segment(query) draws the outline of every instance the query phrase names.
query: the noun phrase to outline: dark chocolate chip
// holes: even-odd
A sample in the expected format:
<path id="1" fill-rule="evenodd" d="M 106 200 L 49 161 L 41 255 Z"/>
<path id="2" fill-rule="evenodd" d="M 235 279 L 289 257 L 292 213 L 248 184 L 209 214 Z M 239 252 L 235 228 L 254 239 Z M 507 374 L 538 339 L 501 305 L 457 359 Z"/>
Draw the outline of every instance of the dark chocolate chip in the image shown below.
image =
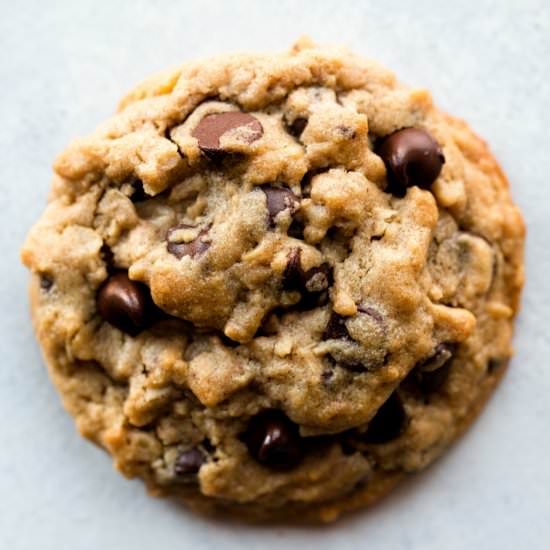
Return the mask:
<path id="1" fill-rule="evenodd" d="M 319 266 L 310 268 L 310 269 L 303 273 L 303 283 L 307 292 L 312 293 L 317 293 L 322 292 L 328 289 L 332 280 L 332 272 L 330 266 L 325 263 Z"/>
<path id="2" fill-rule="evenodd" d="M 174 227 L 169 229 L 166 236 L 168 252 L 177 258 L 180 259 L 186 256 L 194 257 L 199 256 L 206 252 L 210 246 L 210 242 L 205 242 L 204 237 L 207 235 L 209 228 L 205 228 L 200 231 L 195 239 L 189 242 L 175 242 L 171 239 L 174 233 L 175 232 L 181 229 L 190 229 L 196 227 L 196 226 L 181 223 Z"/>
<path id="3" fill-rule="evenodd" d="M 307 125 L 308 121 L 307 119 L 302 117 L 297 117 L 292 123 L 288 125 L 288 130 L 291 135 L 297 138 L 299 138 L 302 133 Z"/>
<path id="4" fill-rule="evenodd" d="M 220 138 L 226 133 L 237 128 L 242 128 L 246 127 L 247 131 L 243 135 L 244 142 L 249 144 L 259 139 L 263 134 L 263 128 L 260 122 L 253 116 L 248 113 L 237 111 L 231 111 L 206 115 L 192 132 L 192 136 L 196 138 L 200 149 L 205 155 L 210 157 L 225 153 L 220 144 Z"/>
<path id="5" fill-rule="evenodd" d="M 311 268 L 306 271 L 302 270 L 301 260 L 302 249 L 298 247 L 292 249 L 288 255 L 288 261 L 283 276 L 283 288 L 286 290 L 296 290 L 301 293 L 301 298 L 296 307 L 302 310 L 307 310 L 324 305 L 328 300 L 328 290 L 332 282 L 332 268 L 326 263 Z"/>
<path id="6" fill-rule="evenodd" d="M 433 371 L 438 369 L 445 365 L 452 357 L 456 346 L 450 343 L 444 342 L 438 344 L 431 355 L 417 367 L 424 371 Z"/>
<path id="7" fill-rule="evenodd" d="M 417 128 L 406 128 L 395 132 L 386 137 L 377 148 L 376 152 L 384 161 L 388 175 L 388 191 L 398 196 L 404 196 L 407 188 L 413 186 L 418 186 L 424 189 L 429 189 L 439 175 L 445 160 L 439 145 L 427 131 Z"/>
<path id="8" fill-rule="evenodd" d="M 261 464 L 275 470 L 288 470 L 299 464 L 303 457 L 303 445 L 298 428 L 283 412 L 275 409 L 268 409 L 259 413 L 251 419 L 244 437 L 251 456 Z"/>
<path id="9" fill-rule="evenodd" d="M 202 465 L 206 463 L 207 459 L 202 450 L 197 447 L 192 448 L 184 451 L 179 454 L 174 465 L 174 472 L 176 476 L 181 477 L 187 476 L 198 473 Z"/>
<path id="10" fill-rule="evenodd" d="M 264 185 L 260 188 L 266 196 L 266 201 L 270 226 L 275 228 L 276 222 L 275 220 L 278 214 L 288 209 L 291 215 L 295 213 L 299 204 L 299 199 L 290 189 Z"/>
<path id="11" fill-rule="evenodd" d="M 428 358 L 416 366 L 414 370 L 414 380 L 423 393 L 427 394 L 434 393 L 442 387 L 449 375 L 455 346 L 452 344 L 443 342 L 437 345 L 432 355 Z"/>
<path id="12" fill-rule="evenodd" d="M 345 324 L 346 318 L 339 315 L 333 311 L 323 334 L 323 340 L 334 339 L 350 339 L 350 336 Z"/>
<path id="13" fill-rule="evenodd" d="M 45 274 L 40 274 L 39 279 L 40 277 L 40 287 L 43 291 L 48 292 L 52 287 L 54 283 L 53 279 L 49 276 Z"/>
<path id="14" fill-rule="evenodd" d="M 283 285 L 288 289 L 297 289 L 301 287 L 302 278 L 301 257 L 302 249 L 298 247 L 291 250 L 287 257 L 287 264 L 283 276 Z"/>
<path id="15" fill-rule="evenodd" d="M 320 293 L 328 289 L 332 281 L 332 272 L 330 266 L 326 263 L 313 267 L 305 272 L 301 266 L 301 257 L 302 249 L 298 247 L 292 249 L 288 255 L 288 260 L 287 265 L 283 274 L 283 284 L 286 289 L 310 293 Z"/>
<path id="16" fill-rule="evenodd" d="M 406 424 L 406 414 L 402 402 L 398 395 L 394 392 L 382 405 L 370 422 L 364 437 L 365 442 L 370 443 L 384 443 L 393 440 L 400 436 L 404 429 Z"/>
<path id="17" fill-rule="evenodd" d="M 141 283 L 130 280 L 126 272 L 118 272 L 113 275 L 100 287 L 97 297 L 97 307 L 100 314 L 107 322 L 126 333 L 135 336 L 147 326 L 149 320 L 147 314 L 150 309 L 150 296 L 147 287 Z"/>

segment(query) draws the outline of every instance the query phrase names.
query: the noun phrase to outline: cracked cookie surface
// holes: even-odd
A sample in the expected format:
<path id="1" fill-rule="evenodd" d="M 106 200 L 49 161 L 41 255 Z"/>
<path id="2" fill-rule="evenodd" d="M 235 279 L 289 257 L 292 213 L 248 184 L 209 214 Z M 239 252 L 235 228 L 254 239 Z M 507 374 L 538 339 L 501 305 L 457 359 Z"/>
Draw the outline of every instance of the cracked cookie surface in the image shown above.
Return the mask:
<path id="1" fill-rule="evenodd" d="M 31 299 L 34 324 L 50 373 L 81 433 L 108 451 L 124 476 L 142 478 L 153 493 L 175 495 L 195 507 L 263 518 L 294 515 L 330 521 L 344 510 L 366 505 L 388 491 L 405 473 L 419 471 L 437 458 L 474 418 L 502 374 L 511 354 L 512 323 L 523 281 L 523 221 L 511 200 L 506 179 L 484 143 L 462 122 L 436 109 L 427 90 L 404 87 L 385 68 L 339 49 L 319 47 L 303 39 L 288 52 L 277 55 L 235 55 L 194 62 L 145 82 L 122 100 L 118 113 L 88 137 L 75 141 L 56 159 L 49 205 L 23 245 L 22 259 L 32 272 Z"/>

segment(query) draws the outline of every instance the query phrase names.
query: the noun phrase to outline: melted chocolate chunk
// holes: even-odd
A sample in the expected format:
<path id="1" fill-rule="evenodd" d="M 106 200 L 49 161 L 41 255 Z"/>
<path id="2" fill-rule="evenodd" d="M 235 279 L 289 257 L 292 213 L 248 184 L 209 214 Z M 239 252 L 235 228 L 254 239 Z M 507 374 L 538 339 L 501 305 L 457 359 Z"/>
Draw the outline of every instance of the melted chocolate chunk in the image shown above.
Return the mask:
<path id="1" fill-rule="evenodd" d="M 424 189 L 429 189 L 439 175 L 445 160 L 439 145 L 427 131 L 417 128 L 406 128 L 395 132 L 384 138 L 375 151 L 384 161 L 388 175 L 388 191 L 398 196 L 404 196 L 408 187 L 418 186 Z"/>
<path id="2" fill-rule="evenodd" d="M 243 128 L 242 138 L 243 142 L 250 144 L 263 136 L 263 128 L 260 122 L 253 116 L 248 113 L 237 111 L 231 111 L 229 112 L 216 113 L 206 115 L 192 132 L 192 136 L 197 139 L 199 147 L 204 155 L 211 158 L 217 158 L 222 154 L 226 153 L 220 143 L 220 139 L 225 133 L 238 128 Z"/>
<path id="3" fill-rule="evenodd" d="M 106 321 L 120 330 L 132 336 L 136 335 L 148 326 L 150 320 L 151 300 L 148 287 L 138 282 L 130 280 L 126 272 L 117 272 L 108 279 L 100 288 L 97 295 L 97 307 L 100 314 Z"/>
<path id="4" fill-rule="evenodd" d="M 197 447 L 192 448 L 184 451 L 179 454 L 174 465 L 174 472 L 177 477 L 185 477 L 196 474 L 198 473 L 202 465 L 207 462 L 207 458 L 201 449 Z"/>
<path id="5" fill-rule="evenodd" d="M 401 435 L 405 428 L 406 424 L 406 414 L 401 400 L 398 395 L 394 392 L 382 405 L 370 422 L 367 430 L 364 436 L 364 441 L 368 443 L 384 443 L 395 439 Z"/>
<path id="6" fill-rule="evenodd" d="M 298 197 L 290 189 L 275 187 L 267 185 L 263 185 L 261 189 L 266 196 L 266 201 L 268 212 L 270 227 L 276 227 L 276 218 L 278 214 L 288 209 L 292 216 L 296 211 L 300 201 Z"/>
<path id="7" fill-rule="evenodd" d="M 187 224 L 180 224 L 170 229 L 169 229 L 166 236 L 168 252 L 177 258 L 180 259 L 186 256 L 194 257 L 199 256 L 206 252 L 210 246 L 210 242 L 206 242 L 204 239 L 208 232 L 209 228 L 202 229 L 197 236 L 191 242 L 174 242 L 172 239 L 175 232 L 181 229 L 190 229 L 197 226 Z"/>
<path id="8" fill-rule="evenodd" d="M 261 464 L 273 470 L 287 470 L 296 466 L 301 462 L 304 452 L 302 439 L 299 434 L 298 426 L 291 421 L 282 411 L 275 409 L 267 409 L 254 416 L 250 421 L 244 438 L 251 456 Z"/>

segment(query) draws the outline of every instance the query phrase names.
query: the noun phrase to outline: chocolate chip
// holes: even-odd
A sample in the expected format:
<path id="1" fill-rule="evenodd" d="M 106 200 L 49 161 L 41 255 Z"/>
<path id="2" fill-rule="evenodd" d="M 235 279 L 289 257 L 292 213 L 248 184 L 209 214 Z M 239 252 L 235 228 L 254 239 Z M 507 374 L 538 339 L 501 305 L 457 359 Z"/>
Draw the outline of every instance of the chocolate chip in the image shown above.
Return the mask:
<path id="1" fill-rule="evenodd" d="M 100 314 L 107 322 L 126 333 L 135 336 L 145 328 L 148 323 L 148 314 L 151 300 L 147 287 L 140 283 L 130 280 L 126 272 L 118 272 L 113 275 L 100 287 L 97 297 L 97 307 Z"/>
<path id="2" fill-rule="evenodd" d="M 300 292 L 302 299 L 294 306 L 301 310 L 307 310 L 322 306 L 328 302 L 328 290 L 333 280 L 331 267 L 326 263 L 313 267 L 306 271 L 304 271 L 301 265 L 301 256 L 302 250 L 299 246 L 292 249 L 288 255 L 287 265 L 283 274 L 283 278 L 282 282 L 284 290 L 292 290 Z"/>
<path id="3" fill-rule="evenodd" d="M 302 249 L 298 247 L 291 250 L 287 257 L 287 264 L 283 276 L 283 283 L 286 289 L 296 289 L 301 286 L 302 278 L 301 257 Z"/>
<path id="4" fill-rule="evenodd" d="M 376 152 L 383 160 L 386 166 L 388 174 L 388 191 L 398 196 L 404 196 L 407 188 L 415 185 L 428 190 L 439 175 L 445 160 L 439 145 L 427 131 L 417 128 L 406 128 L 395 132 L 386 137 L 377 148 Z"/>
<path id="5" fill-rule="evenodd" d="M 310 269 L 303 273 L 303 283 L 306 290 L 310 293 L 318 293 L 328 289 L 330 285 L 332 277 L 331 267 L 325 263 L 319 266 L 310 268 Z"/>
<path id="6" fill-rule="evenodd" d="M 332 272 L 330 266 L 326 263 L 313 267 L 306 271 L 304 271 L 301 265 L 301 259 L 302 249 L 298 247 L 292 249 L 288 255 L 288 260 L 287 265 L 283 274 L 283 284 L 286 289 L 293 290 L 299 290 L 300 292 L 319 293 L 328 289 L 332 281 Z"/>
<path id="7" fill-rule="evenodd" d="M 210 242 L 205 242 L 204 237 L 207 235 L 209 228 L 202 229 L 194 239 L 189 242 L 173 242 L 173 235 L 176 231 L 184 229 L 194 229 L 196 226 L 183 223 L 169 229 L 166 235 L 167 245 L 167 251 L 174 256 L 179 259 L 183 258 L 185 256 L 189 256 L 193 258 L 202 254 L 210 247 Z"/>
<path id="8" fill-rule="evenodd" d="M 207 459 L 202 450 L 197 447 L 192 448 L 180 453 L 177 458 L 174 465 L 174 472 L 176 476 L 181 477 L 189 476 L 198 473 L 202 465 L 206 463 Z"/>
<path id="9" fill-rule="evenodd" d="M 434 393 L 442 387 L 449 375 L 455 346 L 449 343 L 441 343 L 436 346 L 433 353 L 430 357 L 419 364 L 415 367 L 413 373 L 416 384 L 424 394 Z"/>
<path id="10" fill-rule="evenodd" d="M 323 334 L 323 340 L 334 339 L 350 339 L 350 336 L 345 324 L 346 318 L 339 315 L 333 311 Z"/>
<path id="11" fill-rule="evenodd" d="M 423 361 L 419 366 L 419 368 L 425 371 L 433 371 L 438 369 L 445 365 L 452 357 L 454 352 L 455 346 L 449 343 L 444 342 L 438 344 L 430 357 Z"/>
<path id="12" fill-rule="evenodd" d="M 250 454 L 262 465 L 275 470 L 288 470 L 299 464 L 303 457 L 303 445 L 298 428 L 283 412 L 275 409 L 267 409 L 254 416 L 250 421 L 244 437 Z"/>
<path id="13" fill-rule="evenodd" d="M 298 117 L 291 123 L 287 127 L 290 134 L 298 139 L 302 133 L 307 125 L 308 121 L 307 119 L 302 117 Z"/>
<path id="14" fill-rule="evenodd" d="M 394 392 L 382 405 L 370 422 L 364 437 L 365 442 L 370 443 L 384 443 L 397 438 L 402 433 L 405 428 L 406 422 L 406 414 L 402 402 L 398 395 Z"/>
<path id="15" fill-rule="evenodd" d="M 225 152 L 220 144 L 220 138 L 229 131 L 239 128 L 243 128 L 242 141 L 249 144 L 259 139 L 263 134 L 263 128 L 260 122 L 253 116 L 247 113 L 236 111 L 231 111 L 206 115 L 192 132 L 192 136 L 198 140 L 198 146 L 205 155 L 209 157 L 215 157 Z"/>
<path id="16" fill-rule="evenodd" d="M 49 276 L 45 274 L 41 274 L 39 275 L 40 281 L 40 287 L 42 291 L 48 292 L 52 287 L 54 283 L 53 279 Z"/>
<path id="17" fill-rule="evenodd" d="M 266 201 L 270 226 L 275 228 L 276 222 L 275 220 L 278 214 L 288 209 L 291 215 L 295 213 L 298 207 L 299 199 L 290 189 L 264 185 L 260 188 L 266 196 Z"/>

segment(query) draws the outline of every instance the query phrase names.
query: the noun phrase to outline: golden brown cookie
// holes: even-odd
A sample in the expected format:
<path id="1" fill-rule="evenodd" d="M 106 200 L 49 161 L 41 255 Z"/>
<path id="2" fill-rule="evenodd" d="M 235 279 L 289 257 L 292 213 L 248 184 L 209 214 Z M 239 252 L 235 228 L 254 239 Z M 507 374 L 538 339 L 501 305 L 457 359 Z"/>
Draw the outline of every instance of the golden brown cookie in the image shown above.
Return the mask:
<path id="1" fill-rule="evenodd" d="M 290 52 L 277 55 L 232 55 L 188 64 L 144 83 L 121 102 L 119 112 L 86 138 L 75 141 L 57 158 L 49 205 L 25 243 L 21 257 L 32 272 L 31 293 L 34 324 L 50 373 L 81 433 L 108 451 L 124 476 L 143 478 L 152 493 L 174 495 L 198 509 L 220 510 L 250 518 L 302 517 L 311 520 L 333 521 L 342 511 L 367 505 L 386 493 L 405 474 L 419 471 L 435 460 L 473 419 L 500 378 L 511 354 L 512 323 L 523 281 L 523 222 L 510 197 L 507 180 L 484 143 L 462 122 L 435 109 L 427 90 L 403 87 L 388 70 L 343 50 L 321 47 L 302 39 Z"/>

